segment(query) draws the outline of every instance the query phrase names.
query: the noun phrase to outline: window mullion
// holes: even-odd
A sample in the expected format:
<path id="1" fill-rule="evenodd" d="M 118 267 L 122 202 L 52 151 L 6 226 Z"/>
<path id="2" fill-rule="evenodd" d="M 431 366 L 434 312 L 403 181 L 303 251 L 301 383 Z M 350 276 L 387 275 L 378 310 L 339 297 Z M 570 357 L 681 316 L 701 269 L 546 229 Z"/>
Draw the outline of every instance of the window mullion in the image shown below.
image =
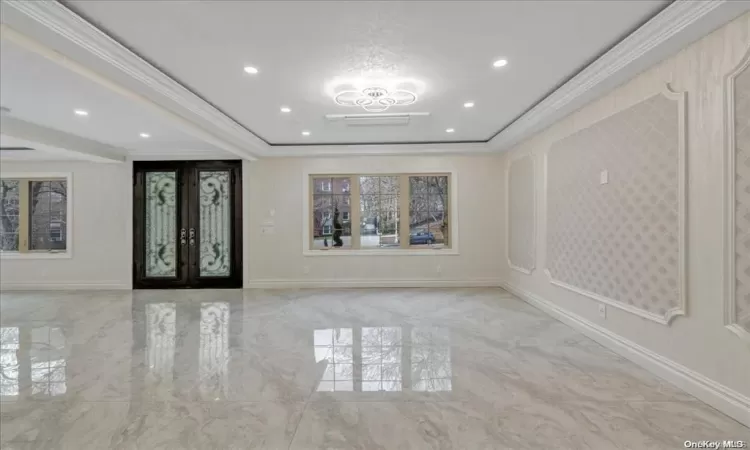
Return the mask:
<path id="1" fill-rule="evenodd" d="M 21 179 L 19 182 L 19 205 L 18 228 L 18 251 L 21 253 L 27 253 L 29 250 L 30 213 L 30 184 L 31 180 L 27 179 Z"/>
<path id="2" fill-rule="evenodd" d="M 351 235 L 351 249 L 360 249 L 361 247 L 360 239 L 361 233 L 361 209 L 360 186 L 359 175 L 352 175 L 350 178 L 350 213 Z"/>
<path id="3" fill-rule="evenodd" d="M 399 238 L 400 248 L 405 249 L 409 249 L 410 239 L 409 235 L 410 215 L 409 207 L 411 194 L 410 192 L 409 175 L 400 175 L 399 178 L 399 220 Z"/>

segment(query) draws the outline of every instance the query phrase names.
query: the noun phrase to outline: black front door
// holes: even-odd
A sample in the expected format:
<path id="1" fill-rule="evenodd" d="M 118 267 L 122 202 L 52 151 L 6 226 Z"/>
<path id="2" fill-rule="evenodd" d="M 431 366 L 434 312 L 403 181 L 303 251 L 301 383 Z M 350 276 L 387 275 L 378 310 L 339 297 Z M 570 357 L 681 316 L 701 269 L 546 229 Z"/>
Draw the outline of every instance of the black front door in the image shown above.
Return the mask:
<path id="1" fill-rule="evenodd" d="M 134 268 L 134 288 L 242 288 L 242 228 L 241 161 L 160 161 L 160 162 L 134 162 Z"/>

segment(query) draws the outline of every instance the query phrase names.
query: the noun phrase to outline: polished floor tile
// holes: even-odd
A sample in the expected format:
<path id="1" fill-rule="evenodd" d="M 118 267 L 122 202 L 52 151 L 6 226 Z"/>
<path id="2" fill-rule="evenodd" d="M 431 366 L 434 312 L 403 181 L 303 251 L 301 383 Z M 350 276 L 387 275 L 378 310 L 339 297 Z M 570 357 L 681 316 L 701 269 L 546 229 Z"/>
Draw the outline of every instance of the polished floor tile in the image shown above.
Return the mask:
<path id="1" fill-rule="evenodd" d="M 651 449 L 680 448 L 687 439 L 750 439 L 750 430 L 500 289 L 344 289 L 340 290 L 229 291 L 25 292 L 0 294 L 0 449 L 318 449 Z"/>

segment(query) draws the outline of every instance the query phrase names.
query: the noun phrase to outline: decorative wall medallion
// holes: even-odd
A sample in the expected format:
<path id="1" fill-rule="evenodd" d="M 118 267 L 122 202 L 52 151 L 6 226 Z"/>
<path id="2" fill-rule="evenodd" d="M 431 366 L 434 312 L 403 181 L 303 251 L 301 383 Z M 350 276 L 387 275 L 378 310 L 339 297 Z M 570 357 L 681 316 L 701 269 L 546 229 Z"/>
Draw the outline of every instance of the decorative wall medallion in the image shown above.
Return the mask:
<path id="1" fill-rule="evenodd" d="M 359 106 L 369 112 L 381 112 L 385 111 L 392 106 L 404 106 L 412 104 L 417 100 L 416 94 L 406 90 L 398 90 L 391 92 L 386 88 L 373 86 L 375 87 L 368 87 L 359 91 L 345 91 L 341 92 L 334 97 L 334 101 L 338 104 L 344 106 Z"/>
<path id="2" fill-rule="evenodd" d="M 686 220 L 685 94 L 671 91 L 668 85 L 662 92 L 633 105 L 554 143 L 546 156 L 547 213 L 546 218 L 546 271 L 552 283 L 582 295 L 665 325 L 678 316 L 686 314 L 685 262 L 686 258 Z M 602 181 L 601 172 L 608 169 L 607 181 Z"/>
<path id="3" fill-rule="evenodd" d="M 726 94 L 726 174 L 726 241 L 725 250 L 727 261 L 724 314 L 726 327 L 745 340 L 750 342 L 750 196 L 750 127 L 750 49 L 741 62 L 727 77 L 725 86 Z"/>

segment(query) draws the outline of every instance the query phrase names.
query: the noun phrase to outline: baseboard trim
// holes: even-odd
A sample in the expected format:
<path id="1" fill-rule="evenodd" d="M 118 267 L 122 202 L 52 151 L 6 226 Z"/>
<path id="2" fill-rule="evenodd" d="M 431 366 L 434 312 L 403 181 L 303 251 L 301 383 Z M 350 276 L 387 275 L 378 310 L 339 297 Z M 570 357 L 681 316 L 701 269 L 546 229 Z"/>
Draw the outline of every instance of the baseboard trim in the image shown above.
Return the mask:
<path id="1" fill-rule="evenodd" d="M 671 383 L 750 428 L 750 398 L 671 360 L 566 310 L 536 295 L 502 281 L 500 286 L 525 301 L 575 329 L 595 341 Z"/>
<path id="2" fill-rule="evenodd" d="M 0 291 L 39 291 L 62 290 L 66 291 L 75 290 L 131 290 L 131 285 L 116 282 L 104 283 L 85 283 L 4 283 L 0 284 Z"/>
<path id="3" fill-rule="evenodd" d="M 353 279 L 349 280 L 251 280 L 245 283 L 245 289 L 277 289 L 290 288 L 294 289 L 315 288 L 424 288 L 449 287 L 500 287 L 500 279 L 492 279 L 454 280 L 430 279 L 417 279 L 409 280 L 387 279 L 376 279 L 360 280 Z"/>

